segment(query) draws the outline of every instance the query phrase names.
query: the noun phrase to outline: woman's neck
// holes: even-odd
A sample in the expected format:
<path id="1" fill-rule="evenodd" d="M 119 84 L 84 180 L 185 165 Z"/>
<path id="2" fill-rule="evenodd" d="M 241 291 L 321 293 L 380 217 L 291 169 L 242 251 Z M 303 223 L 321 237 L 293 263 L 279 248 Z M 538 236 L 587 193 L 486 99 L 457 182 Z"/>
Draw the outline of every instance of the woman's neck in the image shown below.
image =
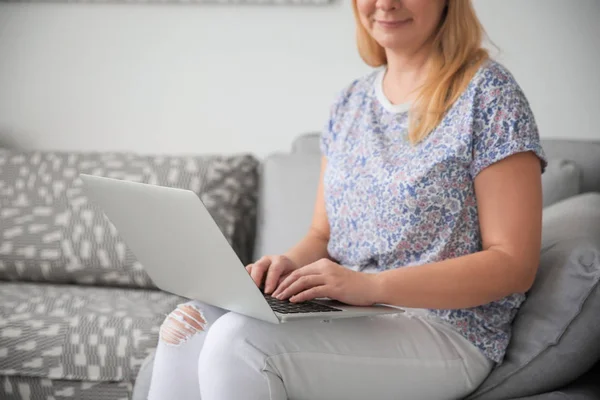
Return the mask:
<path id="1" fill-rule="evenodd" d="M 386 96 L 393 104 L 398 104 L 412 102 L 418 97 L 419 89 L 424 82 L 427 74 L 427 65 L 430 55 L 430 46 L 424 46 L 415 52 L 403 52 L 386 49 L 387 61 L 387 70 L 383 82 L 383 89 Z"/>

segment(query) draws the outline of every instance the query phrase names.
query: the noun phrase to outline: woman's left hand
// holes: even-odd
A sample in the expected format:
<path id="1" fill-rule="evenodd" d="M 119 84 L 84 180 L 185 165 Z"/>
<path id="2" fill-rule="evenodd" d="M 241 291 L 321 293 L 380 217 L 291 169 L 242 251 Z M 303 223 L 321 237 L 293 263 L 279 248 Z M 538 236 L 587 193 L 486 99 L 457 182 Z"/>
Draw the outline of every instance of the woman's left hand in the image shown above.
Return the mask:
<path id="1" fill-rule="evenodd" d="M 282 300 L 288 299 L 293 302 L 300 302 L 324 297 L 337 300 L 351 305 L 368 306 L 375 304 L 376 287 L 376 274 L 372 274 L 352 271 L 328 259 L 323 259 L 298 269 L 293 272 L 279 284 L 272 296 Z"/>

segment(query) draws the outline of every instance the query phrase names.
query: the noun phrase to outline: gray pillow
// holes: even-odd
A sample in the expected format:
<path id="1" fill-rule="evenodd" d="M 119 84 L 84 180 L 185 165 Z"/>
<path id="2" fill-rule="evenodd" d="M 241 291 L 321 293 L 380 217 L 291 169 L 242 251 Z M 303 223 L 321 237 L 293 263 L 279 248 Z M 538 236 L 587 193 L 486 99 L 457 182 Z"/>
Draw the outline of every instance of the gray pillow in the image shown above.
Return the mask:
<path id="1" fill-rule="evenodd" d="M 600 320 L 598 313 L 600 306 L 600 193 L 588 193 L 567 199 L 544 210 L 542 251 L 540 267 L 534 284 L 513 323 L 513 334 L 504 362 L 496 368 L 477 390 L 468 399 L 495 400 L 516 398 L 549 392 L 570 383 L 591 368 L 600 358 Z"/>
<path id="2" fill-rule="evenodd" d="M 153 184 L 157 184 L 192 190 L 200 196 L 219 226 L 242 260 L 250 260 L 253 245 L 258 177 L 258 161 L 250 155 L 218 156 L 139 155 L 128 153 L 27 152 L 0 149 L 0 280 L 34 281 L 153 288 L 152 282 L 113 226 L 96 206 L 90 203 L 84 193 L 79 174 L 84 173 Z"/>
<path id="3" fill-rule="evenodd" d="M 562 159 L 551 159 L 542 177 L 543 205 L 547 207 L 560 201 L 581 193 L 581 170 L 575 162 Z"/>

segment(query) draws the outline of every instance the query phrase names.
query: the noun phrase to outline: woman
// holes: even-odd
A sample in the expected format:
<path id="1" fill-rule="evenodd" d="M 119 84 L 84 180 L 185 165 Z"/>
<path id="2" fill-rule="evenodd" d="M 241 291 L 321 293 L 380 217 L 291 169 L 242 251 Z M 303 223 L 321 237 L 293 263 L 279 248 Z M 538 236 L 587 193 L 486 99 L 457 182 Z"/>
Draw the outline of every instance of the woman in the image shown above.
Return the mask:
<path id="1" fill-rule="evenodd" d="M 275 399 L 461 399 L 474 390 L 503 358 L 510 338 L 511 322 L 533 282 L 538 264 L 541 235 L 541 175 L 546 163 L 533 116 L 526 99 L 513 77 L 481 48 L 482 30 L 469 0 L 353 0 L 360 55 L 370 66 L 383 67 L 347 86 L 332 107 L 330 120 L 322 136 L 322 171 L 312 225 L 306 237 L 284 255 L 264 257 L 247 267 L 257 285 L 264 281 L 267 294 L 297 302 L 325 296 L 355 305 L 392 304 L 407 309 L 405 314 L 274 325 L 194 302 L 179 307 L 163 323 L 149 399 Z"/>

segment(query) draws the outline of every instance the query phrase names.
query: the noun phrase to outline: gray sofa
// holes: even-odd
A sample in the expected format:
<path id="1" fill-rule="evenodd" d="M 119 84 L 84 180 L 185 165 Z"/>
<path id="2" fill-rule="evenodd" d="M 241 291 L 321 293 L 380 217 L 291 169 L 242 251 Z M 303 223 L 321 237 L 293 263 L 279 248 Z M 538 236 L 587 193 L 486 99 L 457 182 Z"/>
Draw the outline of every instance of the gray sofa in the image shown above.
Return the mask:
<path id="1" fill-rule="evenodd" d="M 166 314 L 184 299 L 157 290 L 111 224 L 85 196 L 76 175 L 81 172 L 189 189 L 197 192 L 244 263 L 262 254 L 283 252 L 305 233 L 310 220 L 319 170 L 318 134 L 307 134 L 294 140 L 292 151 L 270 155 L 260 162 L 250 155 L 212 156 L 145 156 L 133 154 L 36 152 L 0 149 L 0 399 L 146 399 L 158 329 Z M 600 321 L 597 317 L 600 301 L 600 143 L 546 140 L 543 144 L 551 164 L 544 176 L 544 231 L 540 272 L 524 306 L 514 320 L 514 336 L 505 360 L 469 399 L 590 400 L 600 398 Z"/>

